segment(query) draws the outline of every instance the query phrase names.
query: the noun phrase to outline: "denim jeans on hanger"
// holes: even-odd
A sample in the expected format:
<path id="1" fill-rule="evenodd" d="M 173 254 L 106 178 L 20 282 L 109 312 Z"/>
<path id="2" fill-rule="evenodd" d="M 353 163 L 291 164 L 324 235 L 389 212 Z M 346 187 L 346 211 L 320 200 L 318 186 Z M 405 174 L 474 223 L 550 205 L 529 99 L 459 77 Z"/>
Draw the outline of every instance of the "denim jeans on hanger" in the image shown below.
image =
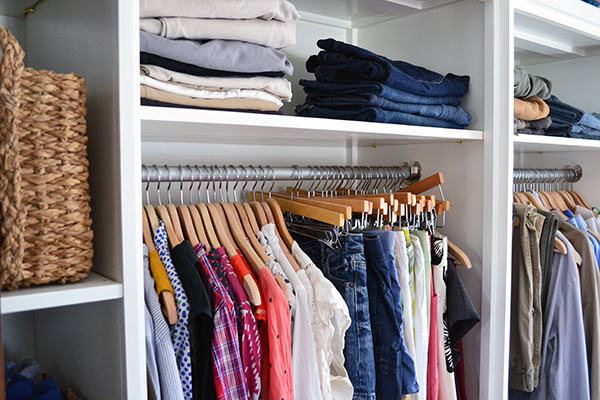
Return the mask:
<path id="1" fill-rule="evenodd" d="M 448 121 L 435 118 L 427 117 L 405 113 L 397 111 L 391 111 L 373 107 L 368 107 L 357 109 L 351 109 L 339 110 L 316 106 L 309 104 L 304 104 L 296 107 L 295 112 L 301 116 L 327 118 L 386 123 L 422 126 L 428 126 L 446 128 L 463 129 L 465 126 Z"/>
<path id="2" fill-rule="evenodd" d="M 415 94 L 434 96 L 462 96 L 468 92 L 469 86 L 469 77 L 455 75 L 450 73 L 445 76 L 425 68 L 401 61 L 393 61 L 362 48 L 332 39 L 323 39 L 316 42 L 319 47 L 327 52 L 322 52 L 317 56 L 311 56 L 307 62 L 307 71 L 315 73 L 318 81 L 338 83 L 355 83 L 363 81 L 374 81 Z"/>
<path id="3" fill-rule="evenodd" d="M 345 366 L 354 388 L 353 400 L 375 400 L 375 386 L 376 382 L 375 365 L 367 283 L 367 275 L 362 234 L 350 234 L 345 237 L 345 245 L 343 249 L 333 249 L 318 239 L 291 232 L 292 236 L 303 250 L 323 273 L 325 277 L 332 282 L 347 303 L 351 319 L 351 324 L 345 335 L 345 345 L 344 350 Z"/>
<path id="4" fill-rule="evenodd" d="M 301 79 L 299 82 L 307 95 L 337 95 L 341 96 L 350 95 L 357 95 L 373 94 L 394 102 L 415 104 L 434 105 L 441 105 L 458 106 L 461 102 L 460 96 L 424 96 L 411 93 L 376 82 L 354 83 L 347 83 L 341 84 L 320 82 L 311 80 L 305 80 Z"/>
<path id="5" fill-rule="evenodd" d="M 469 113 L 462 108 L 458 107 L 443 105 L 429 105 L 417 104 L 394 102 L 374 94 L 347 95 L 327 94 L 307 95 L 305 103 L 331 109 L 354 109 L 366 107 L 371 107 L 378 108 L 389 111 L 395 111 L 420 116 L 429 117 L 451 122 L 464 127 L 468 126 L 471 122 L 471 117 Z"/>
<path id="6" fill-rule="evenodd" d="M 403 326 L 402 303 L 400 287 L 395 266 L 394 249 L 395 233 L 390 231 L 369 231 L 363 233 L 364 237 L 365 255 L 367 263 L 367 285 L 369 292 L 370 311 L 373 330 L 373 338 L 377 380 L 376 391 L 377 397 L 383 399 L 400 400 L 402 395 L 415 393 L 419 391 L 420 387 L 417 381 L 415 364 L 407 349 L 402 332 Z"/>

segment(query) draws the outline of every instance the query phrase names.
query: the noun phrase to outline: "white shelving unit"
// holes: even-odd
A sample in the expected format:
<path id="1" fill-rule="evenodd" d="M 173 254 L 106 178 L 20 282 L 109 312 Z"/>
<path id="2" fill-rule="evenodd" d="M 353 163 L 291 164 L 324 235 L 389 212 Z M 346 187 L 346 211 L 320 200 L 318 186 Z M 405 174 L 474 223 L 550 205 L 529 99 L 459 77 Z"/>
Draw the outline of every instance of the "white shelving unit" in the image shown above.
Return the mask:
<path id="1" fill-rule="evenodd" d="M 2 293 L 1 304 L 1 309 L 3 314 L 8 314 L 36 310 L 112 300 L 122 298 L 123 294 L 123 289 L 122 284 L 113 281 L 92 272 L 87 278 L 79 282 L 66 285 L 54 285 L 24 288 L 17 291 Z"/>
<path id="2" fill-rule="evenodd" d="M 143 282 L 141 271 L 141 209 L 144 186 L 141 182 L 140 164 L 223 164 L 301 165 L 322 164 L 393 165 L 419 160 L 425 176 L 443 170 L 446 180 L 444 195 L 453 202 L 444 231 L 472 258 L 473 270 L 459 272 L 483 319 L 464 341 L 468 396 L 472 399 L 506 400 L 510 287 L 512 167 L 560 167 L 576 161 L 584 167 L 584 177 L 578 190 L 591 200 L 600 198 L 600 181 L 587 172 L 596 169 L 600 142 L 533 136 L 512 136 L 512 69 L 515 62 L 526 66 L 530 72 L 550 78 L 559 97 L 589 111 L 600 111 L 600 81 L 596 78 L 600 47 L 600 10 L 577 0 L 517 0 L 492 2 L 435 0 L 292 0 L 304 19 L 297 24 L 297 44 L 285 50 L 295 67 L 292 104 L 284 106 L 284 116 L 218 111 L 147 107 L 139 106 L 138 1 L 47 0 L 39 4 L 36 13 L 22 19 L 21 11 L 30 1 L 0 0 L 0 22 L 16 32 L 27 53 L 26 66 L 78 73 L 86 78 L 88 93 L 88 117 L 90 172 L 95 240 L 94 273 L 84 281 L 71 285 L 29 288 L 1 295 L 5 355 L 13 359 L 34 357 L 56 377 L 86 399 L 145 399 L 145 372 Z M 474 119 L 468 130 L 458 130 L 297 117 L 293 116 L 293 106 L 304 101 L 298 79 L 312 79 L 303 66 L 308 55 L 318 52 L 316 40 L 328 37 L 350 42 L 395 59 L 399 59 L 443 73 L 470 75 L 470 90 L 462 103 Z"/>

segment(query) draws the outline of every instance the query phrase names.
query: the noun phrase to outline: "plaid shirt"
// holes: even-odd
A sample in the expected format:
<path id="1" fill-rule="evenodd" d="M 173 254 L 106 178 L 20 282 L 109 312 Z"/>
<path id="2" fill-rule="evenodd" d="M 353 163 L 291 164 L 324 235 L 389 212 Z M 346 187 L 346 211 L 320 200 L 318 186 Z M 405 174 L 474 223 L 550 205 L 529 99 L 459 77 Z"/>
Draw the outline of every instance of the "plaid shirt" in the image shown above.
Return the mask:
<path id="1" fill-rule="evenodd" d="M 214 297 L 214 328 L 212 340 L 213 366 L 217 399 L 222 400 L 247 400 L 249 396 L 241 359 L 238 334 L 235 319 L 236 315 L 233 301 L 218 278 L 207 257 L 204 245 L 194 246 L 200 262 L 201 269 L 200 273 L 209 285 Z"/>

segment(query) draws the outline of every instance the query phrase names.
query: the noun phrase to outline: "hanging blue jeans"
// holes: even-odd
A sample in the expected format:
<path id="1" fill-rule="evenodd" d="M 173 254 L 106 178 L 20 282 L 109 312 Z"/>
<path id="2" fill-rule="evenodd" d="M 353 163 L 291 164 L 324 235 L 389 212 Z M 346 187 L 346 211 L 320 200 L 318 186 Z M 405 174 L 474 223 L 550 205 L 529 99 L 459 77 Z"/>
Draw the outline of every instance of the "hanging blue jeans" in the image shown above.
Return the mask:
<path id="1" fill-rule="evenodd" d="M 375 366 L 367 284 L 367 275 L 362 234 L 351 234 L 346 237 L 344 249 L 339 250 L 330 248 L 319 240 L 296 234 L 292 232 L 293 237 L 303 250 L 323 273 L 326 278 L 330 280 L 342 295 L 347 304 L 352 322 L 346 333 L 344 350 L 345 366 L 354 388 L 353 400 L 376 400 L 375 385 L 376 381 L 375 372 Z"/>
<path id="2" fill-rule="evenodd" d="M 377 380 L 376 391 L 377 397 L 381 399 L 400 400 L 402 395 L 416 393 L 420 388 L 417 381 L 415 364 L 406 347 L 402 332 L 403 323 L 402 306 L 400 288 L 394 261 L 394 232 L 378 231 L 365 231 L 364 236 L 365 255 L 367 263 L 367 285 L 369 292 L 370 310 L 373 329 L 373 339 L 376 364 L 376 374 Z"/>

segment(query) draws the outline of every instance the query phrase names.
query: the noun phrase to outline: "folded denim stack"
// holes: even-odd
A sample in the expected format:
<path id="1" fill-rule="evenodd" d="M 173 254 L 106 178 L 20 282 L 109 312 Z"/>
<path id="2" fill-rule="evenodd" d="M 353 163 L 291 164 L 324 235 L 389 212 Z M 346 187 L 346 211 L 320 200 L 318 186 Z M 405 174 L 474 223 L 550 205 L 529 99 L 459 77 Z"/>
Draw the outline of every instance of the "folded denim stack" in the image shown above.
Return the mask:
<path id="1" fill-rule="evenodd" d="M 295 43 L 295 25 L 300 16 L 293 5 L 286 0 L 140 0 L 140 28 L 141 96 L 143 105 L 152 105 L 279 113 L 280 107 L 292 97 L 291 84 L 284 76 L 293 74 L 293 67 L 281 49 Z"/>
<path id="2" fill-rule="evenodd" d="M 550 108 L 550 116 L 552 119 L 552 125 L 547 129 L 546 134 L 551 136 L 570 137 L 574 138 L 600 140 L 600 115 L 595 113 L 590 113 L 561 101 L 556 96 L 552 95 L 547 101 Z"/>
<path id="3" fill-rule="evenodd" d="M 308 80 L 299 81 L 307 95 L 305 103 L 296 107 L 296 114 L 303 116 L 329 118 L 461 129 L 469 125 L 472 118 L 467 111 L 460 107 L 461 97 L 467 93 L 469 88 L 469 77 L 450 74 L 444 75 L 401 61 L 393 61 L 362 48 L 332 39 L 321 39 L 316 43 L 322 51 L 308 59 L 306 65 L 308 71 L 315 74 L 316 81 Z"/>
<path id="4" fill-rule="evenodd" d="M 544 135 L 546 130 L 550 127 L 552 120 L 549 116 L 550 109 L 545 100 L 549 99 L 551 95 L 551 82 L 546 78 L 530 74 L 522 67 L 518 66 L 514 70 L 514 132 L 517 134 L 527 134 Z"/>

